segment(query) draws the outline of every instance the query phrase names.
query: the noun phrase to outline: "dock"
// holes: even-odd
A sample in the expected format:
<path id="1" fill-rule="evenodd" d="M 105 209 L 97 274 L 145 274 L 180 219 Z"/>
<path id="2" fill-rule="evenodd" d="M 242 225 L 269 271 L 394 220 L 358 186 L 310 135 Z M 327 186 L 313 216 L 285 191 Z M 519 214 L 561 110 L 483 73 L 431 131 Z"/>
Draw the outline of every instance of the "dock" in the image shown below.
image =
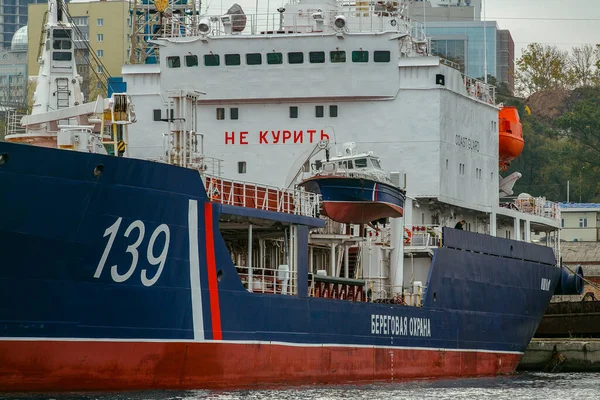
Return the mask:
<path id="1" fill-rule="evenodd" d="M 525 371 L 566 372 L 600 372 L 600 338 L 581 339 L 577 338 L 564 338 L 558 339 L 554 338 L 552 339 L 533 339 L 529 345 L 518 367 L 518 370 Z"/>

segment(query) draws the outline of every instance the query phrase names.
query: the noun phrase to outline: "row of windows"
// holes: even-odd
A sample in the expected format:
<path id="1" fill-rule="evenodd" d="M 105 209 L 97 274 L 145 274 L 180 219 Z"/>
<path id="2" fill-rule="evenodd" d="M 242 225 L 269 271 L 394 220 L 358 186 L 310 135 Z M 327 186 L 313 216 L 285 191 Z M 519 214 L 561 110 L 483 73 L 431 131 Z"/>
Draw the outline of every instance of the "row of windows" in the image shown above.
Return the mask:
<path id="1" fill-rule="evenodd" d="M 459 163 L 459 175 L 464 176 L 465 176 L 465 172 L 466 164 L 462 163 Z M 476 172 L 475 178 L 479 180 L 483 179 L 482 178 L 482 169 L 480 168 L 476 168 L 475 172 Z M 446 171 L 450 170 L 449 169 L 449 159 L 446 159 L 445 162 Z M 490 177 L 493 182 L 494 176 L 493 171 Z"/>
<path id="2" fill-rule="evenodd" d="M 216 120 L 226 120 L 226 108 L 217 107 L 216 110 Z M 239 110 L 237 107 L 229 108 L 229 119 L 234 120 L 239 120 Z M 299 114 L 299 110 L 298 106 L 289 106 L 289 118 L 298 118 Z M 315 108 L 315 116 L 318 118 L 323 118 L 325 111 L 325 106 L 321 105 L 317 105 Z M 338 105 L 329 105 L 329 117 L 334 118 L 338 117 Z M 153 109 L 153 121 L 161 121 L 161 109 Z M 102 72 L 101 67 L 98 67 L 98 72 Z"/>
<path id="3" fill-rule="evenodd" d="M 588 226 L 588 219 L 586 218 L 579 218 L 578 223 L 578 227 L 581 228 L 587 228 Z M 561 219 L 561 228 L 565 228 L 565 218 Z"/>
<path id="4" fill-rule="evenodd" d="M 304 64 L 306 55 L 302 52 L 287 52 L 287 64 Z M 245 56 L 245 65 L 259 65 L 263 64 L 263 53 L 247 53 Z M 217 66 L 221 65 L 221 55 L 212 53 L 203 55 L 203 62 L 205 66 Z M 361 50 L 352 51 L 351 58 L 353 63 L 364 63 L 369 62 L 369 52 Z M 308 53 L 308 63 L 325 63 L 327 54 L 323 51 L 313 51 Z M 283 64 L 284 58 L 283 53 L 279 52 L 266 53 L 266 63 L 272 65 Z M 337 50 L 329 52 L 329 61 L 332 63 L 346 63 L 346 51 Z M 239 54 L 224 54 L 224 64 L 228 66 L 239 66 L 242 62 L 242 56 Z M 390 62 L 390 51 L 373 51 L 373 62 Z M 185 55 L 184 62 L 186 67 L 197 67 L 199 64 L 199 59 L 197 55 Z M 166 65 L 170 68 L 181 68 L 181 60 L 179 56 L 168 56 Z"/>

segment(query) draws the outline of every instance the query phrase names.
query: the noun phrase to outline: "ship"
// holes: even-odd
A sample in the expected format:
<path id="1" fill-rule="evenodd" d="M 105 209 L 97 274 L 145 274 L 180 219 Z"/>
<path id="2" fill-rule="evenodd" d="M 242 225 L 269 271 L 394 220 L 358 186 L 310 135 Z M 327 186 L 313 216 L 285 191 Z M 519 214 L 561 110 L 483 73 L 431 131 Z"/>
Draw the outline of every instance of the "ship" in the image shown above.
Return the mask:
<path id="1" fill-rule="evenodd" d="M 405 198 L 405 193 L 398 185 L 394 185 L 391 179 L 380 166 L 379 159 L 370 152 L 366 153 L 355 152 L 355 143 L 345 143 L 345 153 L 331 158 L 327 149 L 327 159 L 315 162 L 313 175 L 301 181 L 298 185 L 309 191 L 321 195 L 322 214 L 334 221 L 346 224 L 367 224 L 392 217 L 399 218 L 403 216 L 403 206 Z"/>
<path id="2" fill-rule="evenodd" d="M 142 16 L 160 17 L 158 32 L 141 51 L 151 63 L 123 66 L 127 94 L 115 94 L 93 107 L 69 102 L 61 112 L 23 119 L 34 139 L 8 135 L 13 143 L 0 141 L 0 391 L 49 391 L 216 388 L 382 381 L 444 377 L 488 376 L 513 373 L 558 286 L 562 294 L 576 292 L 583 285 L 559 266 L 559 248 L 529 243 L 532 230 L 560 236 L 560 212 L 547 199 L 521 196 L 513 202 L 500 203 L 498 111 L 491 86 L 464 75 L 441 58 L 429 55 L 428 42 L 419 23 L 403 16 L 401 4 L 313 2 L 299 0 L 267 18 L 248 18 L 239 11 L 213 17 L 183 11 L 185 3 Z M 321 215 L 321 196 L 283 183 L 316 143 L 327 138 L 335 145 L 351 141 L 374 152 L 397 178 L 394 184 L 406 193 L 402 219 L 392 217 L 373 225 L 334 222 Z M 62 63 L 73 53 L 72 46 L 47 45 L 40 60 L 50 66 L 46 83 L 64 82 Z M 49 0 L 48 42 L 67 38 L 73 26 L 56 12 L 64 7 L 61 1 Z M 49 91 L 38 90 L 35 103 L 53 105 L 58 99 Z M 84 115 L 100 128 L 71 127 Z M 467 221 L 463 229 L 453 229 L 457 220 Z M 136 104 L 137 122 L 133 124 L 131 105 Z M 76 96 L 72 89 L 60 96 Z"/>

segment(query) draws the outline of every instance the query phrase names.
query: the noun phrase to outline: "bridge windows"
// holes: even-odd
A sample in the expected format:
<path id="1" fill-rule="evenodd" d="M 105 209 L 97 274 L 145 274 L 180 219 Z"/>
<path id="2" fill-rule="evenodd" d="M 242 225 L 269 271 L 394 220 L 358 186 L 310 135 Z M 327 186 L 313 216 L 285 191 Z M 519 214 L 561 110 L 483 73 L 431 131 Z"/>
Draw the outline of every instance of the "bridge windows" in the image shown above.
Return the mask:
<path id="1" fill-rule="evenodd" d="M 186 67 L 197 67 L 198 65 L 198 56 L 196 55 L 186 55 L 185 58 L 185 63 Z"/>
<path id="2" fill-rule="evenodd" d="M 167 57 L 167 64 L 169 68 L 180 68 L 180 57 L 178 56 L 170 56 L 172 57 Z"/>
<path id="3" fill-rule="evenodd" d="M 330 51 L 330 61 L 333 63 L 345 63 L 346 61 L 346 52 L 337 50 L 335 51 Z"/>
<path id="4" fill-rule="evenodd" d="M 298 118 L 298 107 L 296 106 L 290 106 L 289 110 L 290 118 Z"/>
<path id="5" fill-rule="evenodd" d="M 267 63 L 270 64 L 282 64 L 283 62 L 283 58 L 282 53 L 278 52 L 267 53 Z"/>
<path id="6" fill-rule="evenodd" d="M 365 63 L 369 61 L 369 51 L 358 50 L 352 52 L 352 62 L 358 63 L 359 62 Z"/>
<path id="7" fill-rule="evenodd" d="M 288 63 L 291 64 L 302 64 L 304 59 L 304 53 L 300 52 L 289 52 L 288 55 Z"/>
<path id="8" fill-rule="evenodd" d="M 329 62 L 333 64 L 345 63 L 347 59 L 346 51 L 337 49 L 333 51 L 329 51 Z M 370 52 L 361 49 L 352 51 L 352 62 L 357 63 L 369 63 Z M 377 50 L 372 53 L 373 58 L 372 62 L 383 63 L 387 63 L 391 61 L 391 52 L 386 50 Z M 308 54 L 308 63 L 324 64 L 326 61 L 326 51 L 310 51 Z M 283 64 L 283 53 L 274 51 L 270 53 L 266 53 L 266 62 L 270 65 L 279 65 Z M 304 64 L 304 52 L 287 52 L 287 64 Z M 245 53 L 246 65 L 261 65 L 263 61 L 261 53 Z M 241 66 L 241 54 L 224 54 L 225 65 L 230 66 Z M 203 55 L 205 66 L 220 66 L 220 55 L 212 53 Z M 198 55 L 190 54 L 185 56 L 185 67 L 198 67 Z M 178 57 L 167 57 L 167 64 L 169 68 L 179 68 L 180 65 L 174 66 L 172 61 Z"/>
<path id="9" fill-rule="evenodd" d="M 250 53 L 246 54 L 246 64 L 249 65 L 258 65 L 262 64 L 262 57 L 261 53 Z"/>
<path id="10" fill-rule="evenodd" d="M 390 51 L 374 51 L 374 56 L 373 58 L 374 62 L 390 62 Z"/>
<path id="11" fill-rule="evenodd" d="M 238 118 L 238 108 L 231 108 L 230 111 L 230 119 L 233 120 L 237 120 Z"/>
<path id="12" fill-rule="evenodd" d="M 239 66 L 241 63 L 241 59 L 239 54 L 225 54 L 225 65 L 232 66 Z"/>
<path id="13" fill-rule="evenodd" d="M 204 65 L 207 66 L 219 66 L 220 64 L 220 58 L 218 54 L 214 54 L 210 53 L 212 54 L 205 54 L 204 57 Z"/>
<path id="14" fill-rule="evenodd" d="M 224 120 L 225 118 L 225 109 L 223 108 L 216 108 L 216 119 L 219 120 Z"/>
<path id="15" fill-rule="evenodd" d="M 309 57 L 310 63 L 324 63 L 325 61 L 325 53 L 322 51 L 311 51 L 313 52 L 309 52 Z"/>

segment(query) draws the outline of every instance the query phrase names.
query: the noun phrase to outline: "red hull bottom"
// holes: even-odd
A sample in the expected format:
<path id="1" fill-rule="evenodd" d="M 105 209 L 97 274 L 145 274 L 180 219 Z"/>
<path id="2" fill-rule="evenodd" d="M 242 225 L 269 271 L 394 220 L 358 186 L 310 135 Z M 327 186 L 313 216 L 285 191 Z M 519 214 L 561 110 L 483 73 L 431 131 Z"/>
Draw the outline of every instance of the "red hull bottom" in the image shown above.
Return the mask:
<path id="1" fill-rule="evenodd" d="M 271 385 L 300 385 L 320 383 L 338 383 L 364 381 L 386 381 L 420 378 L 479 376 L 513 373 L 522 354 L 378 348 L 292 346 L 268 344 L 169 342 L 107 342 L 85 341 L 1 341 L 0 346 L 0 391 L 141 390 L 145 389 L 238 388 Z"/>
<path id="2" fill-rule="evenodd" d="M 325 201 L 323 204 L 323 213 L 331 219 L 338 222 L 345 223 L 353 223 L 358 224 L 369 223 L 376 220 L 389 217 L 398 218 L 402 217 L 403 213 L 403 208 L 388 203 L 376 202 L 341 202 Z"/>

